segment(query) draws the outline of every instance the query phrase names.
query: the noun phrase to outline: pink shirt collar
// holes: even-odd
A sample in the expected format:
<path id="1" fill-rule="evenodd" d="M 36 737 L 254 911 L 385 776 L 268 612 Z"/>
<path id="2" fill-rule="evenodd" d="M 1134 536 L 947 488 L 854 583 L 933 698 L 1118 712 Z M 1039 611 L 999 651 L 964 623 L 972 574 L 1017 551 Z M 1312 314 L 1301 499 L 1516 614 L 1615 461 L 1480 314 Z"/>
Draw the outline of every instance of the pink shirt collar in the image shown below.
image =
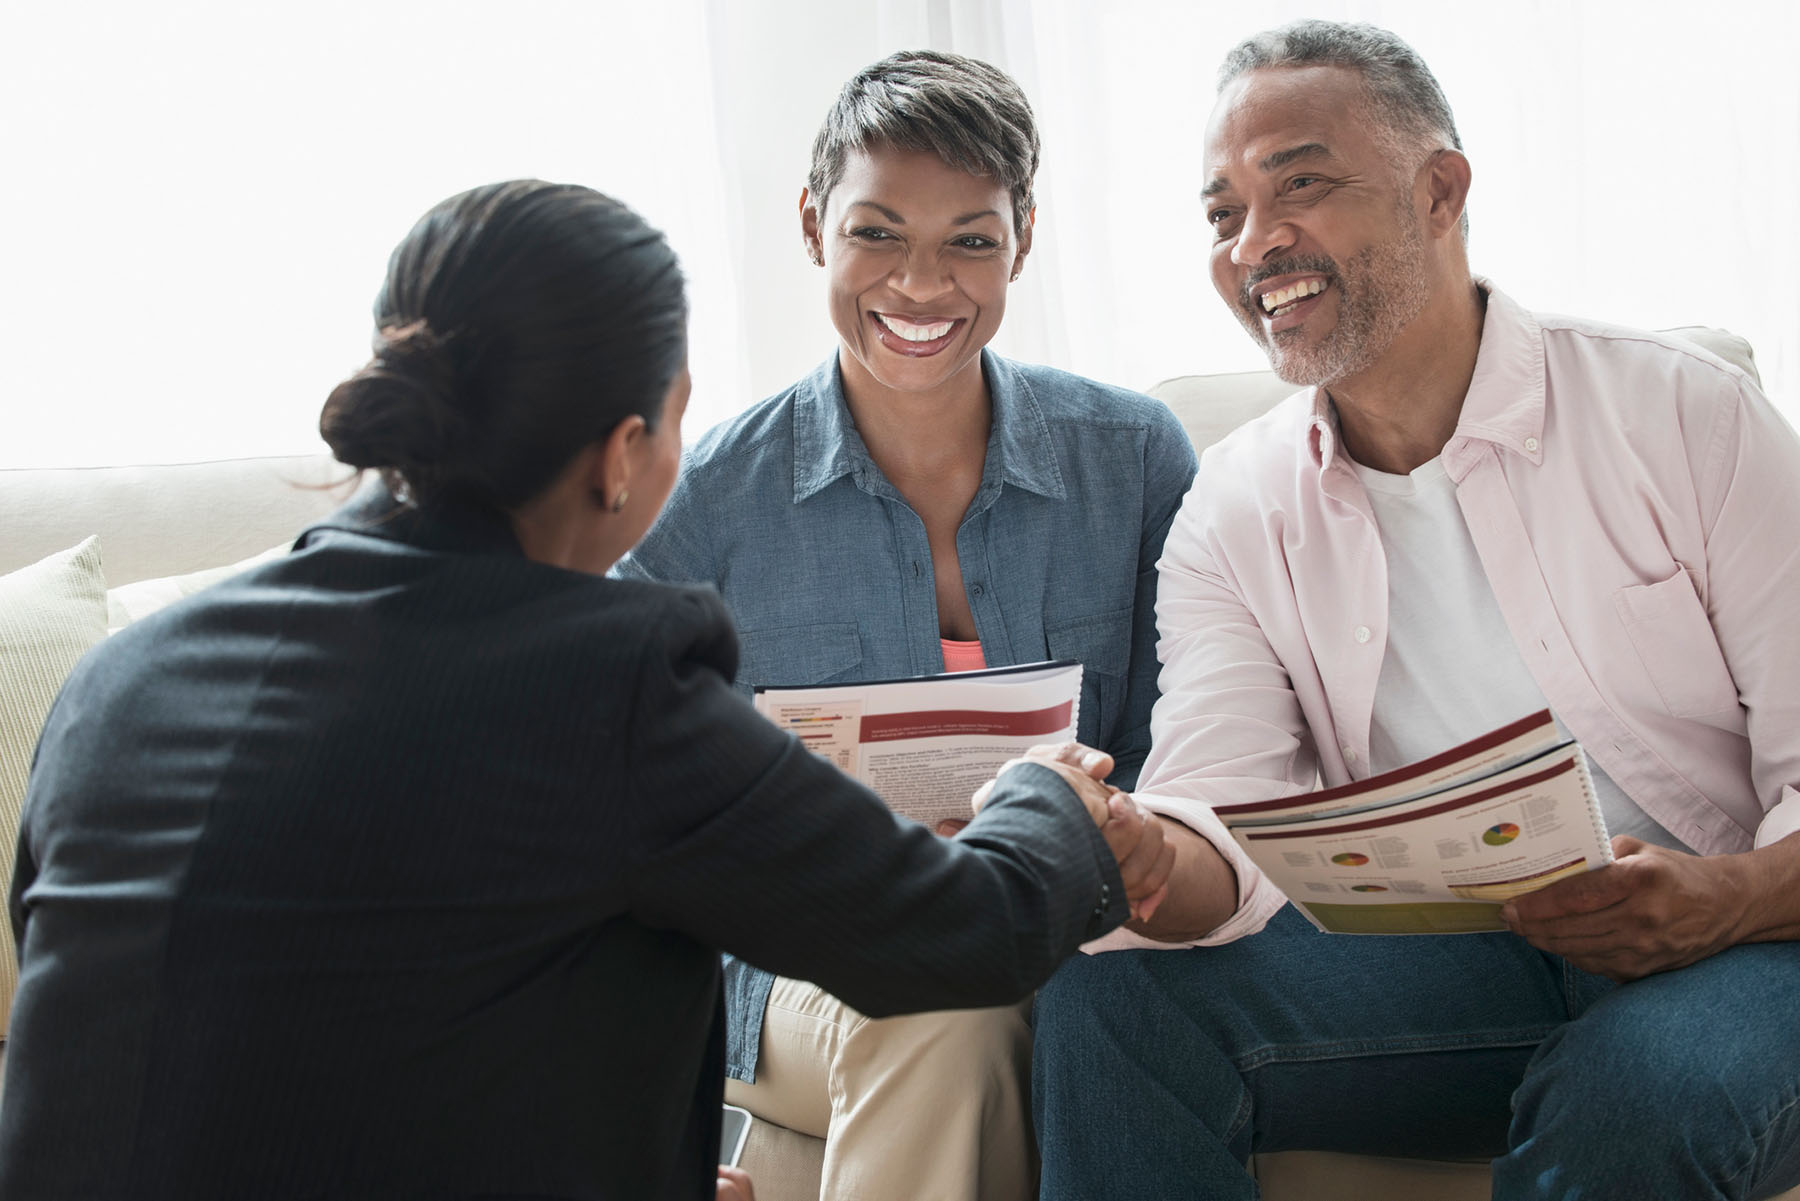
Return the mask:
<path id="1" fill-rule="evenodd" d="M 1534 465 L 1541 465 L 1545 414 L 1545 355 L 1541 327 L 1535 317 L 1480 276 L 1474 281 L 1487 297 L 1487 307 L 1474 375 L 1455 432 L 1441 454 L 1450 479 L 1460 483 L 1478 457 L 1481 443 L 1492 444 L 1520 455 Z M 1335 415 L 1325 388 L 1313 388 L 1311 413 L 1304 428 L 1308 453 L 1323 474 L 1335 465 L 1340 441 Z"/>

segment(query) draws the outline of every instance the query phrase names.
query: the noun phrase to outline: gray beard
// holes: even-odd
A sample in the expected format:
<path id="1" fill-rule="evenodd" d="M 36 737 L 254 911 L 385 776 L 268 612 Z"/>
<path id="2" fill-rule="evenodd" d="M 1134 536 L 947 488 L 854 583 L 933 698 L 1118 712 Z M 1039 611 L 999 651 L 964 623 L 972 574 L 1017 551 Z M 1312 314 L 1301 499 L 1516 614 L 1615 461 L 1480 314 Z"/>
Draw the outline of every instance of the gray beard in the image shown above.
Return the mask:
<path id="1" fill-rule="evenodd" d="M 1268 354 L 1276 376 L 1296 386 L 1324 386 L 1365 371 L 1381 358 L 1401 333 L 1424 309 L 1428 300 L 1423 244 L 1409 208 L 1404 226 L 1393 240 L 1363 249 L 1329 277 L 1337 290 L 1338 316 L 1336 326 L 1317 343 L 1305 343 L 1303 330 L 1285 331 L 1272 337 L 1264 333 L 1258 305 L 1239 306 L 1237 316 Z"/>

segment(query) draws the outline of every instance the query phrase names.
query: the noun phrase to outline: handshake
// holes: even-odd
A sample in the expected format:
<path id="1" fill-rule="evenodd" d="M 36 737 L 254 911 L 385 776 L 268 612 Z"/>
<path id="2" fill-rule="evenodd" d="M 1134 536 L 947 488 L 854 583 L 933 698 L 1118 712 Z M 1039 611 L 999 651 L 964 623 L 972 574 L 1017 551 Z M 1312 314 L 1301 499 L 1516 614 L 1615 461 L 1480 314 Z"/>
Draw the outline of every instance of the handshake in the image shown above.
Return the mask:
<path id="1" fill-rule="evenodd" d="M 1165 839 L 1162 821 L 1137 803 L 1131 795 L 1104 782 L 1113 769 L 1112 756 L 1075 742 L 1031 747 L 1024 755 L 1002 766 L 996 777 L 1017 762 L 1036 762 L 1057 772 L 1082 801 L 1117 861 L 1134 921 L 1147 921 L 1166 896 L 1175 860 L 1175 846 Z M 978 814 L 995 784 L 991 779 L 972 796 L 972 810 Z M 938 824 L 937 832 L 948 837 L 968 823 L 948 821 Z"/>

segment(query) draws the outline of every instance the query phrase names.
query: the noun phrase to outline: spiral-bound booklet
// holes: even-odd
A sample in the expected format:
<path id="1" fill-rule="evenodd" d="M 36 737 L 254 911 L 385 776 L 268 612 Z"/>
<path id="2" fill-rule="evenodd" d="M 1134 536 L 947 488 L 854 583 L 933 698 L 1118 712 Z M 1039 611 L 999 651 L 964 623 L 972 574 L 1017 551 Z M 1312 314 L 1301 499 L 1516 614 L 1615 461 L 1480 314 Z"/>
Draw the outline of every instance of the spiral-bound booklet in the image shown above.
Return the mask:
<path id="1" fill-rule="evenodd" d="M 1320 930 L 1356 934 L 1470 933 L 1505 929 L 1498 912 L 1506 900 L 1611 861 L 1610 843 L 1584 755 L 1578 744 L 1561 735 L 1547 709 L 1416 764 L 1338 788 L 1260 802 L 1221 806 L 1215 811 L 1253 860 Z"/>
<path id="2" fill-rule="evenodd" d="M 1034 745 L 1072 740 L 1078 727 L 1083 665 L 1074 661 L 1056 661 L 981 670 L 840 685 L 755 687 L 754 706 L 775 724 L 793 733 L 803 744 L 867 785 L 898 813 L 931 827 L 943 819 L 969 819 L 971 794 L 1009 760 Z"/>

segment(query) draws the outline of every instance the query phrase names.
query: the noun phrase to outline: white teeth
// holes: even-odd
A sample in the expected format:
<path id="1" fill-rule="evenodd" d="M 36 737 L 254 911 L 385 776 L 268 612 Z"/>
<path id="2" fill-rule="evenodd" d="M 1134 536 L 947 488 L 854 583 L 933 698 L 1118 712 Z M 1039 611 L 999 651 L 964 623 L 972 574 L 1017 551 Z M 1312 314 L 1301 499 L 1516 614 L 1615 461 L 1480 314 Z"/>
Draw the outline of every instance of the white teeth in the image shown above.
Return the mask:
<path id="1" fill-rule="evenodd" d="M 1266 294 L 1260 298 L 1266 313 L 1272 313 L 1277 309 L 1298 299 L 1321 292 L 1324 287 L 1324 281 L 1312 278 Z"/>
<path id="2" fill-rule="evenodd" d="M 893 333 L 910 342 L 925 342 L 934 340 L 943 336 L 950 331 L 955 322 L 949 321 L 925 325 L 917 324 L 896 316 L 877 314 L 878 319 Z"/>

